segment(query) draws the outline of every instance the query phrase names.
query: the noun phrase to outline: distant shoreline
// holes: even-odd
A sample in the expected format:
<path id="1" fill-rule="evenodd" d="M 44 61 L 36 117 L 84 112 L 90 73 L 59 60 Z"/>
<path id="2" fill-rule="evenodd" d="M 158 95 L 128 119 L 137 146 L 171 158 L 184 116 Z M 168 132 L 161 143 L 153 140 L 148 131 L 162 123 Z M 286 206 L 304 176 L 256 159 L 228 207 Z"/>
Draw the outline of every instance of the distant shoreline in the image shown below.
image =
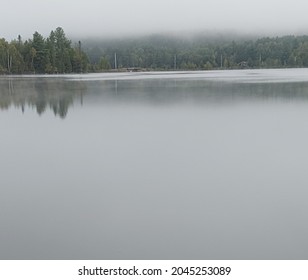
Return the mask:
<path id="1" fill-rule="evenodd" d="M 189 38 L 185 38 L 159 35 L 129 39 L 117 39 L 101 41 L 90 40 L 83 42 L 79 41 L 74 43 L 66 37 L 63 29 L 59 27 L 46 38 L 37 32 L 33 33 L 33 38 L 25 41 L 19 36 L 9 43 L 4 39 L 0 39 L 0 74 L 55 74 L 133 72 L 158 71 L 174 71 L 252 69 L 270 69 L 303 68 L 308 67 L 308 35 L 298 36 L 268 37 L 252 40 L 223 38 L 213 38 L 204 36 Z"/>
<path id="2" fill-rule="evenodd" d="M 106 71 L 98 72 L 74 73 L 31 73 L 13 74 L 15 73 L 7 74 L 0 74 L 0 77 L 58 77 L 67 76 L 90 75 L 110 74 L 133 73 L 148 74 L 157 73 L 155 74 L 161 73 L 168 74 L 166 73 L 172 74 L 183 73 L 181 74 L 190 73 L 207 72 L 209 73 L 225 71 L 243 71 L 248 70 L 246 71 L 271 70 L 303 70 L 308 69 L 308 67 L 282 67 L 280 68 L 234 68 L 224 69 L 226 68 L 220 69 L 220 68 L 208 70 L 200 69 L 189 70 L 187 69 L 179 69 L 175 70 L 169 69 L 170 70 L 148 69 L 143 69 L 139 71 L 131 71 L 123 69 Z"/>

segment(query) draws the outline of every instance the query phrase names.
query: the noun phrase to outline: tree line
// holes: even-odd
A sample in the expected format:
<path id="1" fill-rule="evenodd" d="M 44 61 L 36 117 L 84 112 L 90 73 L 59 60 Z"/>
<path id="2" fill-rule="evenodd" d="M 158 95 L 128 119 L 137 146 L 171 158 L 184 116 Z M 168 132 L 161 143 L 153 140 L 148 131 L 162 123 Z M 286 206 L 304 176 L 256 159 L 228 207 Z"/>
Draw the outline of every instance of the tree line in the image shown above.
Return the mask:
<path id="1" fill-rule="evenodd" d="M 50 32 L 49 38 L 44 38 L 40 33 L 36 32 L 33 35 L 32 39 L 23 41 L 20 34 L 17 39 L 10 42 L 7 42 L 4 38 L 0 39 L 0 74 L 49 73 L 47 74 L 62 73 L 70 73 L 74 72 L 79 73 L 88 71 L 88 59 L 86 54 L 82 51 L 80 40 L 76 46 L 72 48 L 72 43 L 66 36 L 64 31 L 60 26 L 55 30 Z"/>
<path id="2" fill-rule="evenodd" d="M 55 31 L 51 31 L 49 36 L 45 38 L 36 31 L 32 38 L 25 41 L 20 36 L 15 40 L 8 42 L 4 39 L 0 39 L 0 74 L 46 73 L 50 74 L 59 73 L 77 73 L 109 71 L 114 69 L 121 70 L 133 69 L 148 70 L 200 70 L 223 69 L 308 67 L 308 36 L 300 36 L 266 37 L 259 39 L 250 39 L 246 40 L 241 38 L 234 39 L 230 38 L 218 39 L 203 35 L 187 38 L 179 36 L 156 35 L 133 38 L 101 40 L 88 40 L 82 45 L 80 41 L 73 43 L 66 36 L 62 28 L 58 27 Z"/>
<path id="3" fill-rule="evenodd" d="M 222 39 L 218 40 L 205 37 L 200 37 L 187 39 L 179 37 L 157 35 L 139 39 L 112 40 L 100 42 L 94 41 L 86 43 L 86 51 L 92 66 L 93 71 L 107 70 L 115 67 L 115 53 L 117 60 L 117 64 L 119 68 L 139 68 L 151 70 L 200 70 L 223 69 L 256 68 L 269 68 L 308 67 L 308 36 L 286 36 L 280 37 L 243 40 Z"/>

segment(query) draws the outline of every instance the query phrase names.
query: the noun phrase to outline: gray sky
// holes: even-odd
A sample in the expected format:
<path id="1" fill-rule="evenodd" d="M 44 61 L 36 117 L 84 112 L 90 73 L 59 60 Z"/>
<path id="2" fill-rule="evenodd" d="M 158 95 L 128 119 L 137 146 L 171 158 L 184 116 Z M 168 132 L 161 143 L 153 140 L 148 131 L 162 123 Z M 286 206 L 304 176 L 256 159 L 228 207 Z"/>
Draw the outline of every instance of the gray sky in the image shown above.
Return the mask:
<path id="1" fill-rule="evenodd" d="M 19 33 L 24 39 L 31 37 L 35 30 L 46 36 L 52 30 L 59 26 L 63 27 L 67 35 L 74 36 L 96 36 L 117 35 L 141 33 L 152 33 L 169 31 L 212 30 L 220 31 L 225 30 L 239 31 L 247 33 L 253 32 L 268 33 L 274 35 L 303 33 L 308 32 L 308 18 L 307 14 L 308 0 L 86 0 L 0 0 L 1 7 L 0 28 L 0 36 L 9 40 L 17 37 Z"/>

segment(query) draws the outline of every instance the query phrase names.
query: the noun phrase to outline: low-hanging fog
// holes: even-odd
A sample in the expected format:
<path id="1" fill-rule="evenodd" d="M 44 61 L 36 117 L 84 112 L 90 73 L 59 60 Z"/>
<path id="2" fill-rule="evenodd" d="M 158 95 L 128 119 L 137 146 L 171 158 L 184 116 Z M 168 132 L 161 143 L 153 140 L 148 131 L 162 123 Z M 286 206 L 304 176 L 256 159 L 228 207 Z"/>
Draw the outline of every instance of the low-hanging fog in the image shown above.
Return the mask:
<path id="1" fill-rule="evenodd" d="M 9 0 L 0 0 L 2 11 L 0 19 L 0 38 L 13 39 L 20 35 L 24 38 L 30 38 L 35 30 L 45 35 L 58 26 L 62 27 L 69 36 L 96 37 L 119 37 L 125 35 L 154 33 L 175 31 L 184 32 L 208 30 L 217 31 L 232 31 L 265 35 L 280 35 L 305 33 L 308 29 L 308 18 L 306 14 L 308 2 L 304 0 L 232 0 L 133 0 L 89 0 L 85 1 L 65 0 Z"/>

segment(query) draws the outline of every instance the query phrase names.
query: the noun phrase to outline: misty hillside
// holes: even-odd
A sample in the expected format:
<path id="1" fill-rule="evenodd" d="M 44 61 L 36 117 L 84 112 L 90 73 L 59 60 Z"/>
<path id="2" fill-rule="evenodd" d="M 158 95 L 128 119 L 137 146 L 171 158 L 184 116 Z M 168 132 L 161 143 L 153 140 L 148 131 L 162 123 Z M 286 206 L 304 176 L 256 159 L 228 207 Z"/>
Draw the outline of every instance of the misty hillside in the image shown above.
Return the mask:
<path id="1" fill-rule="evenodd" d="M 308 67 L 308 36 L 287 36 L 270 38 L 268 37 L 257 39 L 241 36 L 231 36 L 217 35 L 207 36 L 188 36 L 155 35 L 128 39 L 90 40 L 84 42 L 83 49 L 87 54 L 90 62 L 100 70 L 114 68 L 116 55 L 116 63 L 119 68 L 128 68 L 135 67 L 144 69 L 159 70 L 175 70 L 216 69 L 221 68 L 226 69 L 249 68 L 270 68 L 293 67 Z"/>

